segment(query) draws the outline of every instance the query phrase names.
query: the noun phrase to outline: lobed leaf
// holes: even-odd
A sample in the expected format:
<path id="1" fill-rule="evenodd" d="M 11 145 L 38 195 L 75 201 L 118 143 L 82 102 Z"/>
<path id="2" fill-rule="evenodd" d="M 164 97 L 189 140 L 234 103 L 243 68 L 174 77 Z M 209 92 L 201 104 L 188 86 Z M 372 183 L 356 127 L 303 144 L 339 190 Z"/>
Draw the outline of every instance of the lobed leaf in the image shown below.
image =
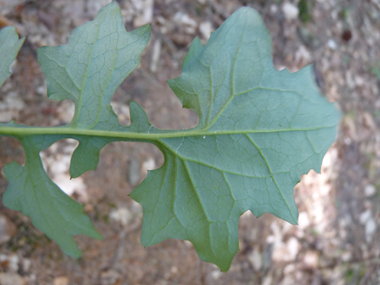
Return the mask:
<path id="1" fill-rule="evenodd" d="M 118 129 L 123 129 L 111 107 L 110 102 L 113 93 L 128 74 L 140 64 L 140 55 L 149 40 L 150 34 L 150 29 L 147 25 L 128 34 L 125 30 L 119 6 L 113 2 L 101 10 L 95 19 L 76 29 L 70 37 L 68 45 L 56 47 L 43 47 L 38 50 L 38 59 L 47 78 L 48 94 L 50 98 L 59 100 L 70 99 L 74 101 L 76 107 L 73 121 L 66 127 L 70 129 L 95 129 L 108 131 Z M 28 131 L 36 130 L 36 128 L 21 126 L 12 122 L 8 124 L 0 124 L 0 127 L 11 129 L 23 129 L 22 133 L 12 136 L 19 139 L 23 144 L 26 156 L 26 163 L 23 167 L 14 162 L 4 167 L 4 172 L 10 183 L 3 197 L 3 203 L 9 208 L 20 211 L 31 217 L 33 224 L 49 237 L 57 242 L 65 253 L 78 258 L 81 254 L 72 237 L 77 234 L 82 234 L 95 238 L 102 239 L 101 235 L 96 231 L 87 216 L 83 214 L 82 206 L 62 192 L 51 180 L 44 170 L 38 153 L 60 139 L 71 138 L 77 139 L 80 143 L 73 155 L 70 170 L 71 177 L 77 177 L 87 170 L 94 169 L 98 163 L 100 150 L 108 143 L 114 140 L 108 138 L 77 135 L 71 135 L 69 131 L 62 135 L 57 135 L 58 129 L 46 135 L 28 135 Z"/>
<path id="2" fill-rule="evenodd" d="M 81 253 L 72 237 L 78 234 L 83 234 L 98 239 L 103 239 L 93 226 L 90 220 L 83 212 L 81 204 L 72 199 L 59 189 L 57 185 L 53 183 L 44 170 L 39 153 L 47 139 L 43 136 L 34 136 L 21 139 L 26 155 L 26 161 L 25 166 L 20 166 L 17 162 L 13 162 L 5 166 L 4 173 L 9 181 L 9 185 L 3 196 L 3 202 L 6 207 L 15 210 L 20 211 L 25 215 L 31 217 L 33 224 L 50 238 L 56 241 L 65 253 L 74 257 L 80 257 Z"/>
<path id="3" fill-rule="evenodd" d="M 136 102 L 130 104 L 131 126 L 121 126 L 110 105 L 112 95 L 123 80 L 140 62 L 140 55 L 150 38 L 150 27 L 143 27 L 129 33 L 125 31 L 119 7 L 113 2 L 100 11 L 96 19 L 75 30 L 66 46 L 41 48 L 38 53 L 39 61 L 46 76 L 50 98 L 59 100 L 70 99 L 75 102 L 75 115 L 70 125 L 53 128 L 35 128 L 18 125 L 14 123 L 0 124 L 0 134 L 16 137 L 23 143 L 26 153 L 26 166 L 22 167 L 15 163 L 6 166 L 4 171 L 10 183 L 3 199 L 7 206 L 31 216 L 34 224 L 59 244 L 66 253 L 76 256 L 80 254 L 72 239 L 73 235 L 80 233 L 98 238 L 99 236 L 76 202 L 64 195 L 48 177 L 43 169 L 38 153 L 56 141 L 65 138 L 74 138 L 80 142 L 72 157 L 70 171 L 73 178 L 97 166 L 101 149 L 111 141 L 140 141 L 154 143 L 164 154 L 165 162 L 161 168 L 150 172 L 145 180 L 129 195 L 142 205 L 144 210 L 142 243 L 146 246 L 158 243 L 168 238 L 191 240 L 201 259 L 215 264 L 226 271 L 238 249 L 238 223 L 240 215 L 249 209 L 257 218 L 267 211 L 293 224 L 297 223 L 298 211 L 293 198 L 293 188 L 303 174 L 312 169 L 319 171 L 323 156 L 334 140 L 340 117 L 334 106 L 322 97 L 314 83 L 310 66 L 292 74 L 286 70 L 278 71 L 273 67 L 270 36 L 257 12 L 250 8 L 241 8 L 225 21 L 204 47 L 196 37 L 184 62 L 181 76 L 168 82 L 185 107 L 194 110 L 200 118 L 197 128 L 185 130 L 160 130 L 151 125 L 144 110 Z"/>
<path id="4" fill-rule="evenodd" d="M 280 72 L 274 69 L 272 61 L 270 37 L 258 13 L 250 8 L 241 8 L 225 21 L 219 29 L 212 34 L 205 48 L 195 39 L 185 60 L 181 77 L 168 82 L 185 107 L 195 110 L 199 117 L 199 126 L 182 136 L 157 140 L 156 144 L 164 153 L 165 163 L 162 168 L 149 173 L 147 178 L 132 192 L 131 197 L 143 205 L 144 215 L 142 242 L 146 246 L 158 243 L 168 238 L 176 238 L 190 240 L 203 260 L 214 263 L 224 271 L 228 270 L 232 260 L 238 249 L 238 221 L 241 214 L 249 209 L 257 218 L 267 211 L 293 224 L 297 224 L 298 212 L 293 196 L 293 189 L 302 175 L 313 169 L 319 172 L 323 157 L 335 138 L 336 129 L 340 116 L 333 105 L 320 95 L 314 83 L 310 66 L 292 75 L 286 70 Z"/>
<path id="5" fill-rule="evenodd" d="M 43 47 L 38 50 L 38 60 L 47 79 L 48 95 L 51 99 L 65 100 L 70 98 L 75 104 L 75 115 L 69 126 L 74 128 L 91 129 L 101 129 L 109 131 L 121 128 L 118 120 L 110 105 L 111 98 L 118 87 L 122 82 L 140 63 L 140 55 L 146 46 L 150 38 L 150 26 L 144 26 L 129 33 L 125 29 L 119 6 L 115 2 L 111 3 L 101 10 L 93 21 L 87 23 L 75 30 L 71 35 L 67 45 L 56 47 Z"/>

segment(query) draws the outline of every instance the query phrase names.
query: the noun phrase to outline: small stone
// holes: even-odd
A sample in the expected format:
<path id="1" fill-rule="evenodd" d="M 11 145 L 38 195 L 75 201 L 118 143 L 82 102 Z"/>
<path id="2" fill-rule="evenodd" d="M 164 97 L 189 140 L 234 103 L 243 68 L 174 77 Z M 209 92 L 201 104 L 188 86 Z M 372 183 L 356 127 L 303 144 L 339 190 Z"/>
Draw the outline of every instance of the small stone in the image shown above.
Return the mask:
<path id="1" fill-rule="evenodd" d="M 36 92 L 41 95 L 43 95 L 47 94 L 47 89 L 45 85 L 44 85 L 37 87 Z"/>
<path id="2" fill-rule="evenodd" d="M 307 213 L 305 212 L 301 212 L 299 213 L 298 224 L 301 229 L 305 229 L 310 226 L 310 221 Z"/>
<path id="3" fill-rule="evenodd" d="M 286 19 L 288 20 L 292 20 L 297 19 L 299 11 L 299 9 L 294 5 L 288 2 L 287 2 L 283 4 L 282 9 L 283 12 Z"/>
<path id="4" fill-rule="evenodd" d="M 365 193 L 366 197 L 370 197 L 376 194 L 376 189 L 374 185 L 370 184 L 368 184 L 365 188 Z"/>
<path id="5" fill-rule="evenodd" d="M 347 251 L 341 254 L 341 260 L 345 262 L 349 262 L 350 261 L 352 257 L 352 253 L 348 251 Z"/>
<path id="6" fill-rule="evenodd" d="M 361 213 L 359 217 L 359 220 L 361 224 L 365 224 L 367 221 L 371 216 L 371 211 L 369 210 L 366 211 Z"/>
<path id="7" fill-rule="evenodd" d="M 87 186 L 84 181 L 82 177 L 71 179 L 69 174 L 67 173 L 61 173 L 63 174 L 58 174 L 56 175 L 52 178 L 53 182 L 57 184 L 61 189 L 65 193 L 70 196 L 74 194 L 75 193 L 79 196 L 82 202 L 86 202 L 88 199 Z"/>
<path id="8" fill-rule="evenodd" d="M 25 272 L 29 272 L 31 264 L 31 260 L 27 258 L 23 258 L 22 261 L 22 270 Z"/>
<path id="9" fill-rule="evenodd" d="M 248 259 L 252 265 L 255 271 L 260 271 L 262 267 L 262 256 L 259 250 L 257 249 L 258 248 L 254 249 L 248 257 Z"/>
<path id="10" fill-rule="evenodd" d="M 286 245 L 287 251 L 288 251 L 290 260 L 294 260 L 298 253 L 299 248 L 299 244 L 298 240 L 294 237 L 293 237 L 289 239 Z"/>
<path id="11" fill-rule="evenodd" d="M 194 27 L 197 27 L 197 21 L 189 17 L 190 16 L 186 14 L 181 12 L 177 12 L 174 16 L 174 21 L 181 24 Z"/>
<path id="12" fill-rule="evenodd" d="M 364 86 L 366 83 L 366 79 L 365 79 L 361 76 L 357 75 L 355 79 L 357 87 L 358 86 Z"/>
<path id="13" fill-rule="evenodd" d="M 62 123 L 69 123 L 72 119 L 74 115 L 75 111 L 75 104 L 70 100 L 65 100 L 59 104 L 57 111 L 58 113 L 58 118 L 61 122 Z"/>
<path id="14" fill-rule="evenodd" d="M 141 167 L 140 163 L 136 160 L 132 158 L 129 163 L 128 179 L 130 184 L 132 187 L 136 187 L 140 182 L 141 176 Z"/>
<path id="15" fill-rule="evenodd" d="M 130 124 L 130 113 L 129 106 L 125 104 L 119 102 L 113 101 L 111 101 L 111 105 L 115 113 L 116 113 L 120 123 L 125 126 L 131 125 Z"/>
<path id="16" fill-rule="evenodd" d="M 17 232 L 17 228 L 13 222 L 12 222 L 6 217 L 2 215 L 0 215 L 0 244 L 4 243 L 10 240 Z"/>
<path id="17" fill-rule="evenodd" d="M 220 278 L 221 274 L 222 274 L 220 270 L 215 270 L 211 272 L 211 275 L 214 280 L 216 280 Z"/>
<path id="18" fill-rule="evenodd" d="M 276 4 L 272 4 L 270 7 L 270 10 L 271 14 L 275 15 L 278 11 L 278 6 Z"/>
<path id="19" fill-rule="evenodd" d="M 211 34 L 214 30 L 213 26 L 211 22 L 207 21 L 200 24 L 199 29 L 200 32 L 203 38 L 207 40 L 210 38 Z"/>
<path id="20" fill-rule="evenodd" d="M 50 168 L 52 169 L 50 170 L 53 176 L 60 175 L 67 172 L 70 166 L 71 155 L 63 155 L 59 157 L 60 159 L 53 165 L 55 166 Z"/>
<path id="21" fill-rule="evenodd" d="M 165 25 L 166 21 L 166 19 L 165 18 L 161 16 L 157 16 L 156 19 L 157 22 L 161 25 Z"/>
<path id="22" fill-rule="evenodd" d="M 124 208 L 112 209 L 109 215 L 110 219 L 120 223 L 121 225 L 126 226 L 131 219 L 132 217 L 131 213 L 127 208 L 123 207 Z"/>
<path id="23" fill-rule="evenodd" d="M 300 45 L 295 54 L 295 60 L 298 61 L 304 61 L 308 63 L 312 61 L 312 57 L 310 53 L 306 47 L 302 45 Z"/>
<path id="24" fill-rule="evenodd" d="M 317 268 L 318 266 L 319 260 L 319 256 L 317 251 L 315 251 L 309 250 L 311 251 L 307 251 L 304 257 L 304 264 L 309 267 L 313 268 Z"/>
<path id="25" fill-rule="evenodd" d="M 142 166 L 143 171 L 155 170 L 154 169 L 156 168 L 156 164 L 154 159 L 152 157 L 148 157 L 146 161 L 145 160 Z"/>
<path id="26" fill-rule="evenodd" d="M 56 277 L 53 282 L 54 285 L 67 285 L 69 284 L 69 280 L 68 277 L 64 276 L 59 276 L 61 277 Z"/>
<path id="27" fill-rule="evenodd" d="M 156 73 L 157 71 L 159 61 L 161 52 L 161 41 L 162 40 L 158 39 L 154 42 L 152 56 L 151 62 L 150 69 L 152 73 Z"/>
<path id="28" fill-rule="evenodd" d="M 368 219 L 365 225 L 365 229 L 366 239 L 367 243 L 370 243 L 372 240 L 373 234 L 375 233 L 376 229 L 377 228 L 376 223 L 372 217 L 369 219 Z"/>
<path id="29" fill-rule="evenodd" d="M 327 43 L 328 47 L 333 50 L 336 50 L 337 48 L 337 44 L 333 39 L 329 39 Z"/>
<path id="30" fill-rule="evenodd" d="M 153 10 L 153 0 L 145 0 L 141 1 L 133 1 L 137 3 L 139 2 L 144 6 L 140 9 L 142 12 L 142 14 L 141 14 L 134 19 L 134 27 L 140 27 L 144 25 L 148 24 L 152 22 Z"/>

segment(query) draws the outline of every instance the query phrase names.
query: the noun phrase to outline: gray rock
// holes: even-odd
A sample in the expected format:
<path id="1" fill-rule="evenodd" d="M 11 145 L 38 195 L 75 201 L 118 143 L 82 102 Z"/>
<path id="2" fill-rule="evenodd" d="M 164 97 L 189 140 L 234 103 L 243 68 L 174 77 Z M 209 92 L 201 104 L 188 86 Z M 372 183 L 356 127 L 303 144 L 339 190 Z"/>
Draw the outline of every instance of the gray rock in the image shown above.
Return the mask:
<path id="1" fill-rule="evenodd" d="M 375 220 L 371 217 L 372 218 L 368 219 L 365 225 L 365 229 L 366 239 L 367 243 L 370 243 L 372 241 L 373 237 L 373 235 L 376 231 L 377 226 Z"/>
<path id="2" fill-rule="evenodd" d="M 141 178 L 141 164 L 136 160 L 132 158 L 129 163 L 128 178 L 129 182 L 132 187 L 136 187 L 140 182 Z"/>
<path id="3" fill-rule="evenodd" d="M 282 7 L 282 10 L 286 19 L 288 20 L 292 20 L 297 19 L 299 13 L 299 9 L 295 5 L 288 2 L 285 2 Z"/>
<path id="4" fill-rule="evenodd" d="M 376 189 L 374 185 L 370 184 L 368 184 L 365 188 L 365 192 L 364 190 L 366 197 L 370 197 L 376 194 Z"/>

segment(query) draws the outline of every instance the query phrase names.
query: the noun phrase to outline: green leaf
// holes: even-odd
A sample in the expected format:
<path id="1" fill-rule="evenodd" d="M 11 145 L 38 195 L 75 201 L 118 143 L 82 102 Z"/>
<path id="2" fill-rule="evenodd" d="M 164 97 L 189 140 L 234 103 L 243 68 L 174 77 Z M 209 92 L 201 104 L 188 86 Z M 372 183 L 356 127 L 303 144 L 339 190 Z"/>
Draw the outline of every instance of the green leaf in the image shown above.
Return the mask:
<path id="1" fill-rule="evenodd" d="M 47 78 L 48 94 L 50 98 L 59 100 L 70 99 L 74 101 L 76 107 L 74 119 L 67 127 L 72 129 L 77 128 L 113 130 L 126 128 L 119 124 L 117 118 L 110 105 L 110 101 L 113 93 L 128 74 L 140 64 L 140 55 L 149 40 L 151 30 L 146 26 L 129 33 L 125 31 L 120 9 L 114 2 L 99 12 L 94 21 L 89 22 L 75 30 L 70 37 L 68 45 L 56 47 L 44 47 L 38 50 L 38 59 Z M 15 162 L 5 166 L 4 172 L 10 183 L 3 197 L 4 204 L 11 209 L 22 211 L 25 215 L 30 216 L 34 225 L 59 244 L 65 253 L 78 258 L 81 254 L 72 237 L 77 234 L 83 234 L 95 238 L 102 239 L 101 235 L 95 230 L 87 216 L 83 214 L 82 206 L 62 192 L 48 177 L 41 163 L 39 152 L 59 140 L 70 137 L 77 139 L 80 143 L 73 156 L 70 171 L 71 177 L 77 177 L 89 169 L 95 169 L 99 159 L 99 153 L 102 147 L 112 141 L 108 138 L 81 136 L 63 135 L 57 134 L 58 130 L 45 135 L 25 136 L 29 130 L 36 130 L 12 123 L 8 124 L 0 124 L 0 126 L 23 129 L 22 134 L 13 136 L 22 141 L 26 155 L 26 164 L 24 168 Z"/>
<path id="2" fill-rule="evenodd" d="M 81 253 L 72 237 L 78 234 L 83 234 L 98 239 L 102 239 L 102 237 L 95 229 L 87 216 L 83 214 L 83 206 L 69 197 L 54 184 L 45 172 L 38 152 L 43 148 L 44 143 L 49 139 L 43 136 L 34 136 L 30 138 L 24 138 L 21 140 L 25 150 L 26 158 L 26 162 L 25 166 L 21 166 L 16 162 L 5 165 L 4 172 L 10 183 L 6 191 L 3 196 L 3 202 L 5 206 L 13 210 L 22 211 L 24 215 L 30 216 L 34 225 L 49 237 L 57 242 L 66 254 L 75 257 L 80 257 Z"/>
<path id="3" fill-rule="evenodd" d="M 9 69 L 11 65 L 15 59 L 25 39 L 26 38 L 19 39 L 16 29 L 12 26 L 4 27 L 0 32 L 0 53 L 2 56 L 0 63 L 0 86 L 2 86 L 4 82 L 10 75 Z"/>
<path id="4" fill-rule="evenodd" d="M 75 114 L 70 126 L 74 128 L 115 130 L 121 127 L 118 120 L 110 105 L 111 98 L 118 87 L 122 82 L 140 63 L 140 55 L 146 46 L 150 38 L 150 26 L 144 26 L 129 33 L 126 32 L 120 10 L 117 3 L 113 2 L 100 11 L 94 21 L 89 22 L 75 30 L 70 37 L 68 45 L 56 47 L 44 47 L 38 50 L 38 60 L 47 79 L 48 91 L 48 96 L 52 99 L 64 100 L 69 98 L 75 102 Z"/>
<path id="5" fill-rule="evenodd" d="M 61 100 L 70 99 L 75 102 L 75 115 L 69 127 L 110 131 L 125 130 L 126 128 L 120 125 L 117 118 L 110 104 L 111 98 L 118 87 L 122 82 L 140 63 L 140 55 L 150 40 L 150 26 L 144 26 L 129 33 L 126 32 L 120 10 L 117 4 L 113 2 L 100 11 L 94 21 L 89 22 L 75 30 L 70 37 L 68 45 L 56 47 L 44 47 L 38 50 L 38 59 L 47 80 L 49 98 Z M 88 170 L 94 170 L 98 164 L 100 149 L 113 140 L 101 138 L 77 137 L 80 143 L 74 154 L 70 169 L 71 176 L 76 178 Z"/>
<path id="6" fill-rule="evenodd" d="M 71 253 L 76 250 L 71 238 L 65 236 L 60 232 L 58 237 L 52 234 L 58 229 L 43 225 L 64 224 L 69 236 L 79 233 L 94 235 L 94 230 L 86 221 L 78 224 L 76 219 L 62 206 L 68 198 L 58 198 L 58 189 L 48 178 L 41 165 L 38 152 L 56 141 L 65 138 L 74 138 L 80 142 L 72 157 L 70 171 L 73 178 L 97 166 L 101 149 L 111 141 L 140 141 L 153 143 L 164 153 L 165 162 L 161 168 L 150 172 L 145 180 L 129 195 L 141 204 L 144 210 L 142 243 L 146 246 L 158 243 L 168 238 L 191 240 L 202 260 L 214 263 L 226 272 L 238 248 L 238 223 L 240 215 L 248 210 L 258 217 L 267 211 L 293 224 L 297 223 L 298 213 L 293 196 L 293 187 L 310 168 L 320 172 L 322 158 L 334 140 L 340 117 L 334 106 L 322 97 L 315 85 L 310 66 L 292 74 L 285 70 L 277 72 L 272 63 L 270 36 L 257 12 L 250 8 L 242 8 L 233 14 L 212 36 L 205 47 L 195 39 L 185 60 L 181 76 L 168 82 L 185 107 L 194 110 L 199 117 L 199 123 L 196 128 L 185 130 L 160 130 L 151 125 L 145 112 L 137 103 L 130 103 L 131 126 L 121 126 L 110 105 L 111 97 L 121 82 L 140 62 L 140 55 L 149 40 L 150 27 L 143 27 L 130 33 L 125 31 L 118 6 L 113 2 L 101 10 L 95 20 L 75 30 L 66 46 L 44 48 L 38 51 L 39 60 L 47 77 L 49 98 L 61 100 L 70 99 L 75 102 L 75 116 L 68 126 L 44 128 L 20 126 L 14 123 L 0 124 L 0 134 L 19 138 L 25 147 L 27 160 L 25 168 L 13 163 L 5 168 L 6 176 L 11 182 L 4 197 L 7 205 L 31 216 L 34 224 L 58 242 L 65 252 Z M 48 208 L 49 217 L 44 210 L 47 203 L 61 205 Z M 81 209 L 76 208 L 77 215 L 82 216 Z"/>
<path id="7" fill-rule="evenodd" d="M 292 75 L 286 70 L 279 72 L 272 65 L 270 36 L 257 12 L 249 8 L 242 8 L 236 12 L 213 34 L 204 48 L 196 38 L 185 60 L 181 77 L 168 82 L 185 107 L 195 110 L 199 117 L 199 125 L 193 130 L 189 130 L 185 137 L 157 139 L 156 145 L 164 152 L 165 162 L 162 168 L 149 173 L 147 178 L 132 192 L 131 197 L 143 205 L 144 215 L 142 242 L 146 246 L 158 243 L 168 238 L 191 240 L 202 259 L 217 264 L 223 271 L 227 271 L 238 248 L 238 221 L 241 214 L 249 209 L 257 218 L 267 211 L 293 224 L 297 224 L 298 212 L 293 196 L 293 189 L 302 175 L 313 169 L 319 172 L 322 158 L 334 140 L 337 126 L 340 117 L 333 105 L 320 95 L 314 83 L 310 66 Z"/>

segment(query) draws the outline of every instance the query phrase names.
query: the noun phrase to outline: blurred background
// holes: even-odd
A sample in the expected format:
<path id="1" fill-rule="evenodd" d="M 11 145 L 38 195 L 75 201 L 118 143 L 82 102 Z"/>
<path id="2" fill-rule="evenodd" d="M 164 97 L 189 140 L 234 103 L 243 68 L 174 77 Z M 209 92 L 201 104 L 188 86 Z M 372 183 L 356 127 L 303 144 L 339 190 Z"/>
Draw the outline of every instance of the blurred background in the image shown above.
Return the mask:
<path id="1" fill-rule="evenodd" d="M 146 249 L 140 244 L 143 209 L 127 196 L 144 178 L 147 170 L 160 167 L 164 161 L 160 151 L 152 145 L 140 143 L 112 143 L 102 150 L 98 168 L 70 181 L 68 171 L 71 154 L 77 143 L 71 140 L 57 142 L 41 154 L 49 176 L 69 195 L 84 205 L 84 209 L 104 238 L 102 242 L 82 236 L 75 237 L 84 253 L 81 259 L 75 260 L 64 255 L 57 245 L 32 226 L 29 219 L 19 213 L 8 209 L 0 202 L 0 284 L 51 284 L 55 285 L 86 284 L 112 285 L 125 284 L 380 284 L 380 0 L 296 0 L 292 1 L 268 0 L 198 0 L 186 1 L 164 0 L 118 0 L 128 32 L 145 24 L 152 24 L 152 38 L 142 57 L 142 63 L 121 85 L 113 98 L 112 104 L 122 124 L 130 124 L 129 101 L 136 101 L 145 108 L 151 122 L 157 127 L 167 129 L 195 127 L 198 119 L 193 112 L 182 108 L 179 101 L 167 85 L 166 80 L 180 76 L 182 62 L 194 37 L 198 36 L 204 44 L 215 29 L 238 8 L 245 5 L 253 7 L 261 14 L 272 36 L 274 65 L 279 69 L 286 68 L 294 72 L 309 64 L 314 64 L 316 82 L 329 101 L 335 101 L 344 114 L 338 138 L 325 156 L 321 175 L 312 171 L 295 187 L 294 196 L 300 212 L 298 226 L 291 225 L 269 214 L 257 219 L 250 213 L 244 213 L 239 222 L 240 250 L 227 273 L 221 273 L 218 268 L 199 259 L 191 243 L 178 240 L 168 240 Z M 55 126 L 69 123 L 75 110 L 70 101 L 58 102 L 47 99 L 45 78 L 37 61 L 36 49 L 42 46 L 66 44 L 73 29 L 93 19 L 100 9 L 111 0 L 0 0 L 0 27 L 13 24 L 26 40 L 12 68 L 13 73 L 0 90 L 0 122 L 7 122 L 14 118 L 19 123 L 42 126 Z M 21 145 L 15 139 L 0 137 L 0 194 L 4 193 L 8 183 L 2 171 L 4 165 L 14 160 L 24 163 L 24 154 Z"/>

